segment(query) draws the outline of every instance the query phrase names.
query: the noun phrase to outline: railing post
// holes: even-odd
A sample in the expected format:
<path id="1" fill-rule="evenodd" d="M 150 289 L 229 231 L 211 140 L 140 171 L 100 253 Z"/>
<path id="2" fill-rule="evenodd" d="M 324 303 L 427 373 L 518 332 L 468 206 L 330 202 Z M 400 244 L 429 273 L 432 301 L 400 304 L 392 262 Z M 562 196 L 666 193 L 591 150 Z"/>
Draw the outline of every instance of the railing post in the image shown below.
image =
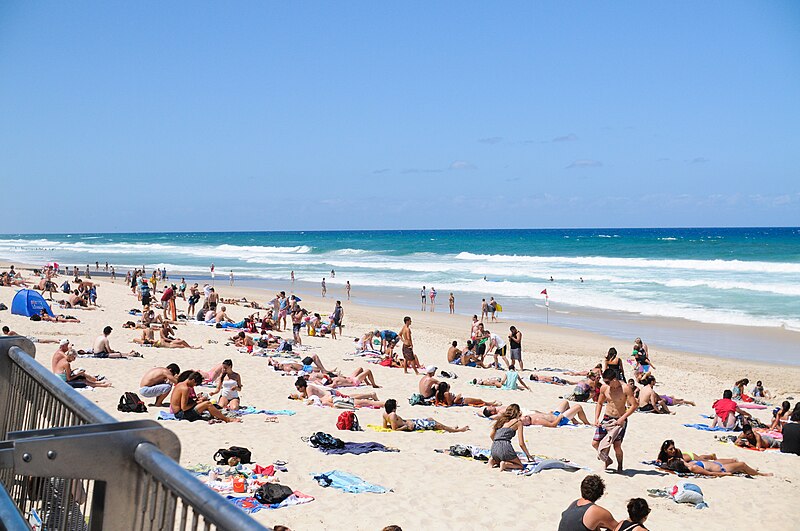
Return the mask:
<path id="1" fill-rule="evenodd" d="M 12 370 L 12 361 L 9 355 L 9 351 L 11 347 L 18 347 L 33 358 L 35 358 L 35 349 L 34 345 L 28 338 L 21 336 L 5 336 L 0 338 L 0 406 L 0 436 L 0 440 L 5 439 L 6 435 L 8 417 L 14 413 L 8 406 L 10 397 L 11 385 L 10 377 Z"/>

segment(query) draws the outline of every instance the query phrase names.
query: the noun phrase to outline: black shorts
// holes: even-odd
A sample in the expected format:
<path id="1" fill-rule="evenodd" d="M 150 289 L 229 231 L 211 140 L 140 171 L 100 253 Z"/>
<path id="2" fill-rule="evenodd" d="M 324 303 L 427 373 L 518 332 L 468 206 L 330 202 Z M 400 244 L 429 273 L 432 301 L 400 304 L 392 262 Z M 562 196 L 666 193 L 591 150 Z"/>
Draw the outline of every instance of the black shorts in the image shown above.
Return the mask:
<path id="1" fill-rule="evenodd" d="M 95 358 L 107 358 L 109 357 L 109 353 L 107 352 L 97 352 L 93 354 L 94 359 Z"/>
<path id="2" fill-rule="evenodd" d="M 149 295 L 143 295 L 142 298 L 142 305 L 145 306 L 150 304 L 151 300 L 151 296 Z"/>
<path id="3" fill-rule="evenodd" d="M 199 420 L 201 420 L 201 417 L 194 408 L 184 411 L 179 411 L 175 414 L 175 418 L 179 420 L 186 420 L 192 422 Z"/>
<path id="4" fill-rule="evenodd" d="M 295 334 L 300 332 L 301 328 L 301 323 L 293 323 L 293 325 L 292 329 Z"/>

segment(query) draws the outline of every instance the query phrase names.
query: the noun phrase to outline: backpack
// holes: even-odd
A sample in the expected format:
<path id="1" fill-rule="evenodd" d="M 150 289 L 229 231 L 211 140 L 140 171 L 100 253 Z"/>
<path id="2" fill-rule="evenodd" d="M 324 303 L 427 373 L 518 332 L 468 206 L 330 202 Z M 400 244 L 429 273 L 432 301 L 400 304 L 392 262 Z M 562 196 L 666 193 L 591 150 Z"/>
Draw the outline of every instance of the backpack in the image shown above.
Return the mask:
<path id="1" fill-rule="evenodd" d="M 422 395 L 418 393 L 414 393 L 408 400 L 410 405 L 414 406 L 415 405 L 430 405 L 429 401 L 425 399 Z"/>
<path id="2" fill-rule="evenodd" d="M 292 488 L 276 483 L 266 483 L 257 489 L 254 494 L 254 498 L 260 503 L 266 505 L 278 504 L 282 502 L 287 498 L 293 494 Z"/>
<path id="3" fill-rule="evenodd" d="M 454 456 L 463 457 L 472 457 L 472 451 L 467 447 L 463 445 L 454 445 L 449 448 L 450 455 Z"/>
<path id="4" fill-rule="evenodd" d="M 120 397 L 117 409 L 122 412 L 133 412 L 138 413 L 147 412 L 147 408 L 144 403 L 136 393 L 130 392 L 126 392 Z"/>
<path id="5" fill-rule="evenodd" d="M 309 438 L 309 442 L 313 447 L 330 448 L 344 448 L 344 443 L 343 441 L 328 434 L 323 432 L 317 432 Z"/>
<path id="6" fill-rule="evenodd" d="M 239 459 L 241 464 L 247 464 L 251 463 L 251 452 L 247 448 L 233 446 L 227 449 L 220 449 L 214 454 L 213 458 L 218 465 L 227 465 L 230 458 L 235 457 Z"/>
<path id="7" fill-rule="evenodd" d="M 361 431 L 359 421 L 356 415 L 353 411 L 345 411 L 339 415 L 336 426 L 340 430 Z"/>

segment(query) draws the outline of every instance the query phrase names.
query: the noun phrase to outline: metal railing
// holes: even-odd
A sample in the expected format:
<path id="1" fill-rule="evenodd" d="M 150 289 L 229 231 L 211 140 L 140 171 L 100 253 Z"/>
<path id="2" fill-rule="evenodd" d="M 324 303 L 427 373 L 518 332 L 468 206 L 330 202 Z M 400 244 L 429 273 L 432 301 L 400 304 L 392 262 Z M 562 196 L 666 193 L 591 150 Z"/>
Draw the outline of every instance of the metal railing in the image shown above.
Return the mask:
<path id="1" fill-rule="evenodd" d="M 36 361 L 34 345 L 24 337 L 0 338 L 0 405 L 0 447 L 0 500 L 0 530 L 29 530 L 38 523 L 41 530 L 82 531 L 132 530 L 227 530 L 260 531 L 265 529 L 249 516 L 203 484 L 178 464 L 180 444 L 175 434 L 151 420 L 120 422 L 70 387 Z"/>

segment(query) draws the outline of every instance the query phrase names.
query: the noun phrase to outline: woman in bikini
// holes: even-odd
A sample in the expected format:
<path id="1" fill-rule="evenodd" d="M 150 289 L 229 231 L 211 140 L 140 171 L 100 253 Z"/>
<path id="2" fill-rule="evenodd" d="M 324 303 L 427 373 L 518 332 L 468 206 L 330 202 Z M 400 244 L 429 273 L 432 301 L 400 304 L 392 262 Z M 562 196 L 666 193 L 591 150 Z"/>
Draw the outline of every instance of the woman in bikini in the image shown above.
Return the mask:
<path id="1" fill-rule="evenodd" d="M 715 453 L 707 454 L 697 454 L 690 452 L 683 452 L 675 446 L 674 440 L 665 440 L 662 444 L 658 456 L 657 461 L 665 464 L 674 458 L 679 457 L 686 462 L 698 460 L 714 460 L 724 464 L 728 464 L 738 462 L 738 459 L 730 458 L 723 459 L 717 457 Z"/>
<path id="2" fill-rule="evenodd" d="M 683 473 L 690 473 L 708 476 L 729 476 L 734 474 L 741 473 L 753 476 L 773 476 L 773 474 L 760 472 L 743 462 L 737 462 L 724 464 L 718 460 L 696 460 L 687 462 L 680 458 L 676 457 L 669 460 L 666 467 L 676 472 Z"/>
<path id="3" fill-rule="evenodd" d="M 791 405 L 789 401 L 783 401 L 781 407 L 774 412 L 774 418 L 772 423 L 769 430 L 780 431 L 785 423 L 788 422 L 791 414 Z"/>
<path id="4" fill-rule="evenodd" d="M 450 385 L 446 382 L 440 382 L 437 387 L 437 391 L 434 397 L 434 404 L 437 406 L 447 407 L 456 406 L 473 406 L 477 407 L 484 406 L 498 406 L 502 404 L 499 402 L 486 402 L 480 399 L 475 398 L 463 397 L 450 392 Z"/>
<path id="5" fill-rule="evenodd" d="M 216 389 L 210 392 L 210 395 L 220 393 L 220 397 L 218 403 L 220 407 L 230 410 L 238 410 L 240 406 L 240 399 L 238 391 L 242 388 L 241 377 L 238 373 L 234 372 L 232 360 L 227 359 L 222 362 L 223 371 L 218 380 Z"/>

